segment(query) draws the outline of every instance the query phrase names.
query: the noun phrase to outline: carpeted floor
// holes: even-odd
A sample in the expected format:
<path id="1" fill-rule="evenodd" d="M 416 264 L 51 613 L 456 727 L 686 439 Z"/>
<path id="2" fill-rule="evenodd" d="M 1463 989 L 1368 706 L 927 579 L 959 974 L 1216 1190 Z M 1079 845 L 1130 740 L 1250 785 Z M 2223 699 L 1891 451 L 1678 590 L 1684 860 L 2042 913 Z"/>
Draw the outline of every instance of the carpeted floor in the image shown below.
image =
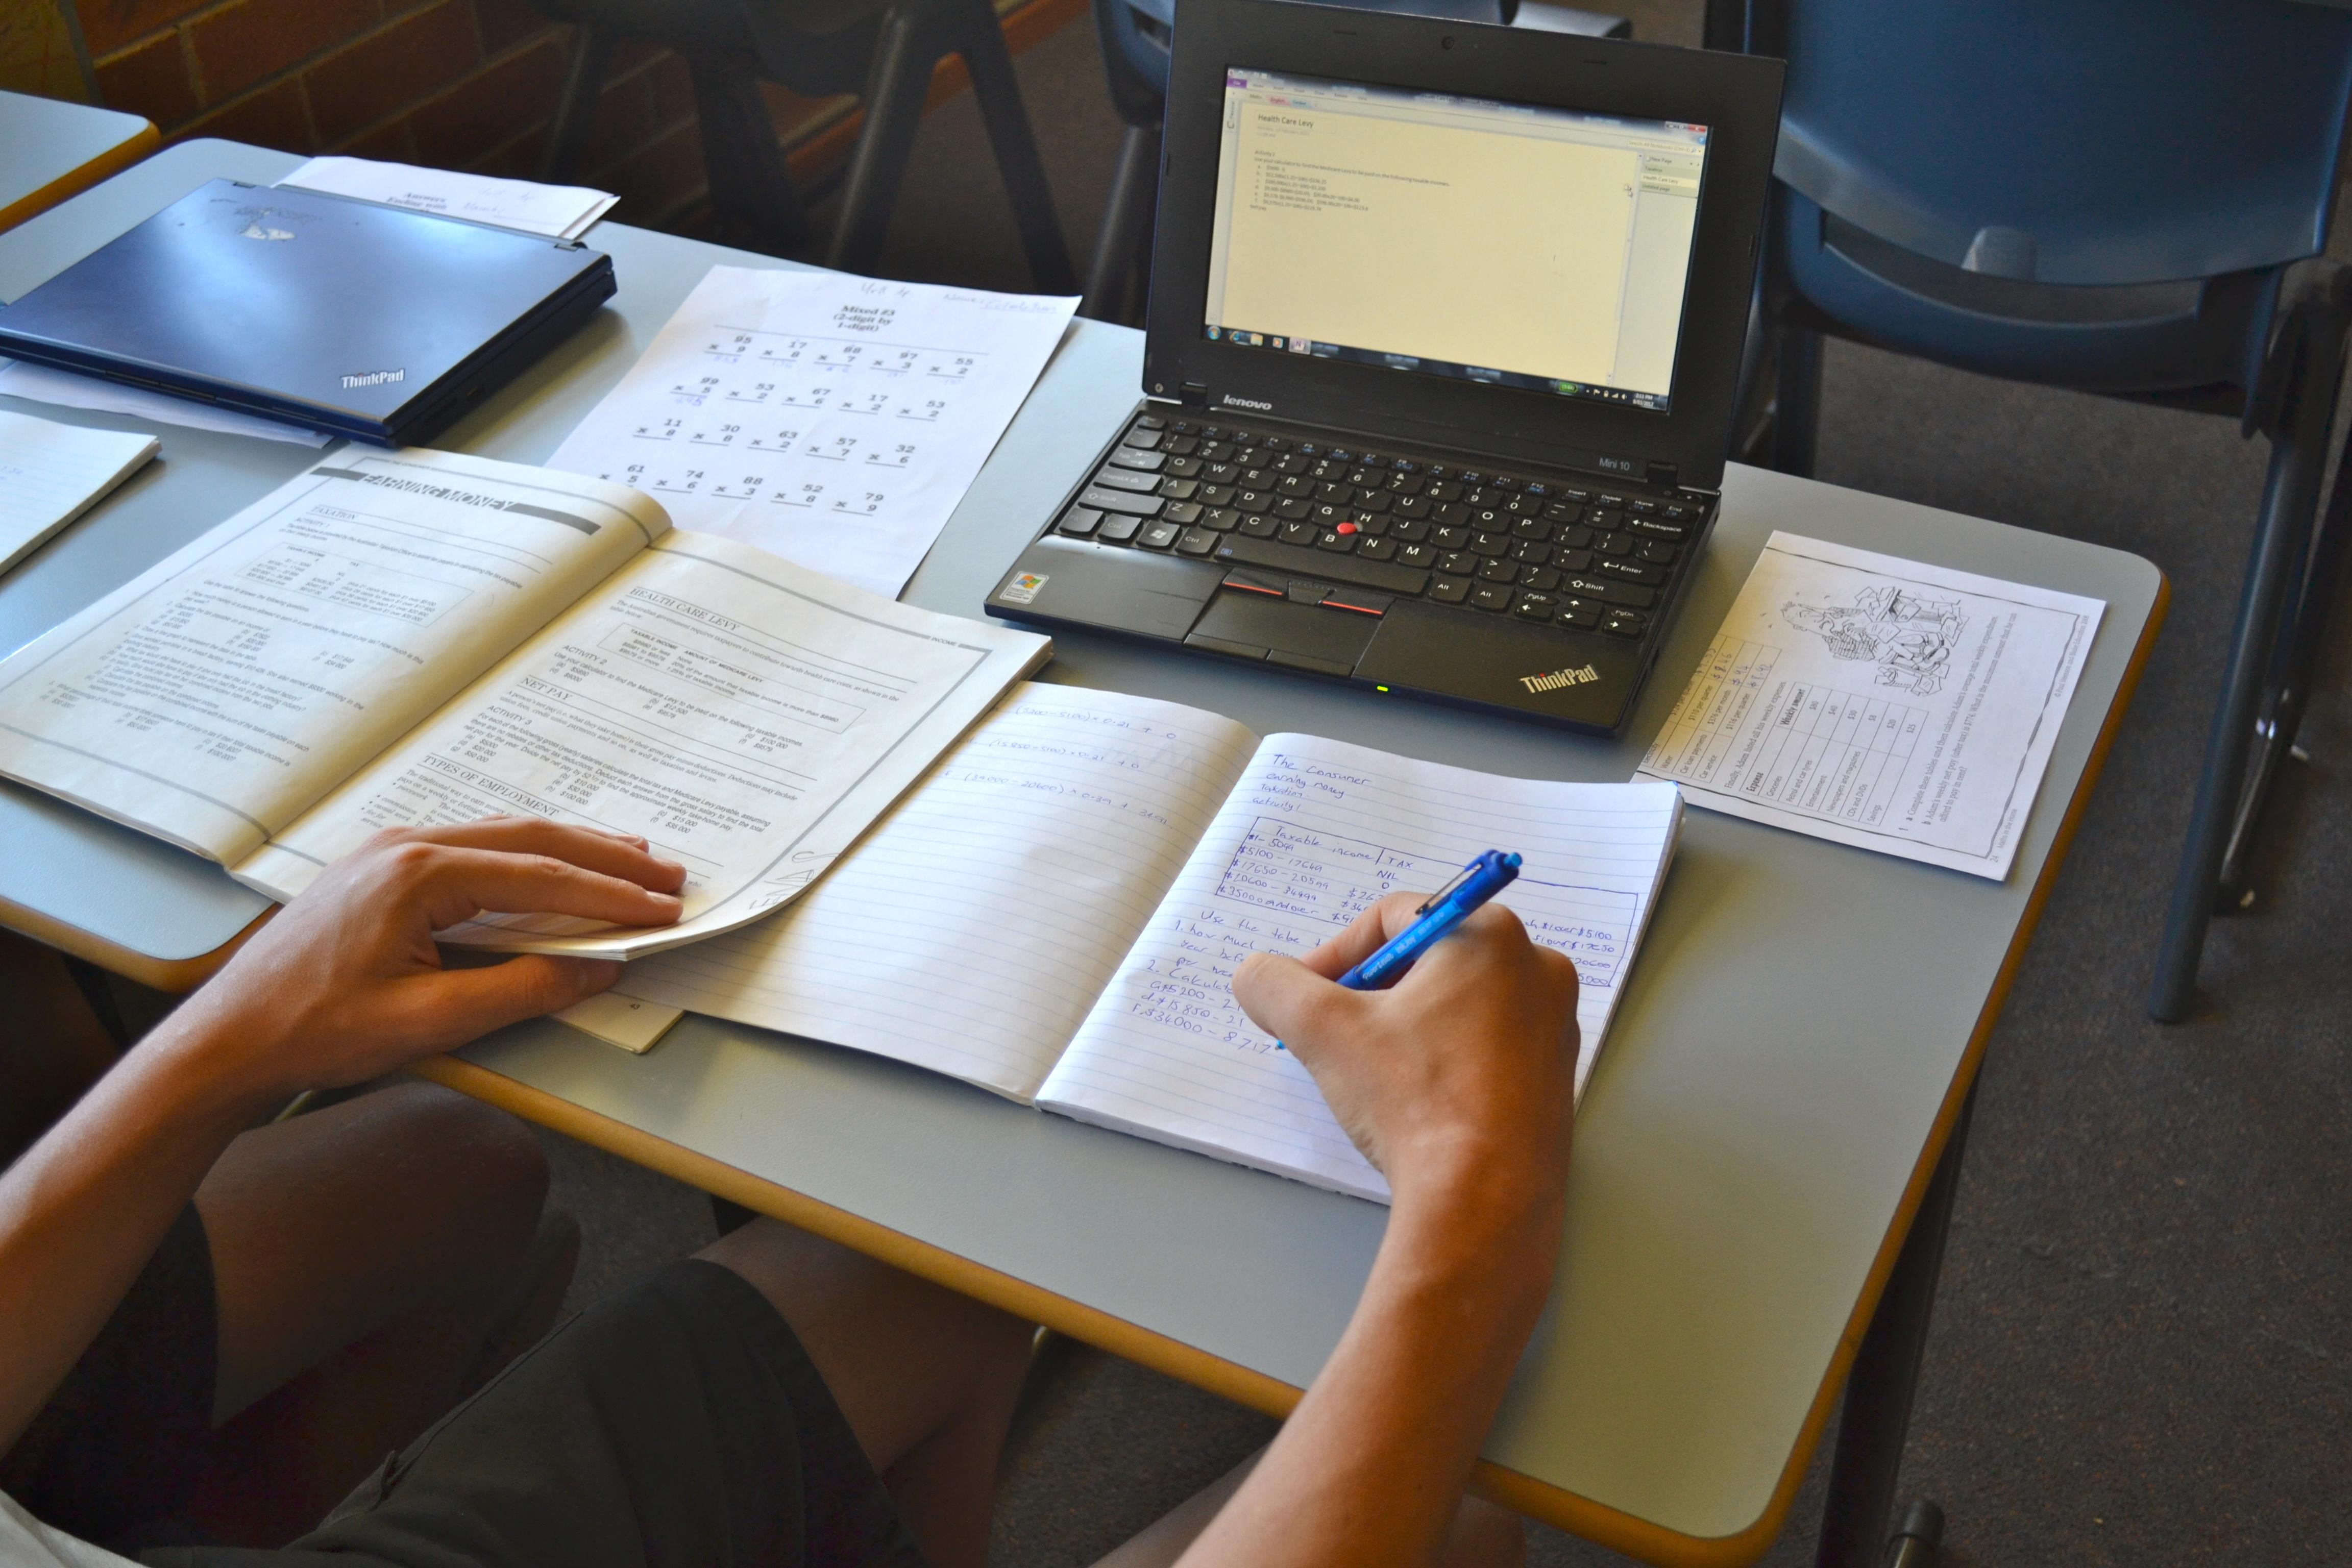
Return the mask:
<path id="1" fill-rule="evenodd" d="M 2254 909 L 2215 926 L 2197 1016 L 2167 1029 L 2140 1009 L 2267 456 L 2221 421 L 1995 383 L 1843 344 L 1828 353 L 1820 477 L 1832 482 L 2128 549 L 2157 562 L 2175 588 L 2171 616 L 1989 1052 L 1904 1483 L 1946 1504 L 1951 1563 L 2284 1563 L 2340 1561 L 2352 1524 L 2352 963 L 2346 963 L 2352 818 L 2343 638 L 2303 737 L 2314 760 L 2286 782 Z M 1078 1352 L 1036 1399 L 1006 1478 L 993 1561 L 1006 1568 L 1082 1565 L 1265 1440 L 1272 1424 L 1112 1358 Z M 890 274 L 1008 289 L 1028 286 L 969 98 L 928 121 L 882 268 Z M 710 1224 L 698 1196 L 574 1145 L 559 1146 L 559 1193 L 589 1233 L 577 1297 L 587 1300 L 699 1243 Z M 1090 26 L 1082 20 L 1022 58 L 1021 77 L 1081 267 L 1103 199 L 1118 129 L 1104 98 Z M 1819 1465 L 1769 1563 L 1810 1562 L 1822 1468 Z M 1696 31 L 1696 5 L 1656 0 L 1633 11 L 1641 37 L 1685 42 Z M 1539 1530 L 1531 1554 L 1541 1564 L 1601 1564 L 1612 1555 Z"/>

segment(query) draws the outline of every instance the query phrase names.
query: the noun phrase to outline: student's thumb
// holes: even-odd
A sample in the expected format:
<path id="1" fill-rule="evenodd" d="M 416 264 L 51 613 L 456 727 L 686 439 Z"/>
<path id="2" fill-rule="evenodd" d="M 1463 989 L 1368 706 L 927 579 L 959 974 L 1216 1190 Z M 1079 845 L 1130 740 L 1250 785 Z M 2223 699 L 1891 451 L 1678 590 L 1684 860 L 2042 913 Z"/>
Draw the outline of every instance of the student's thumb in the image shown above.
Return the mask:
<path id="1" fill-rule="evenodd" d="M 1236 1000 L 1254 1022 L 1286 1045 L 1312 1051 L 1340 1030 L 1341 1021 L 1359 998 L 1291 957 L 1262 951 L 1248 956 L 1235 974 L 1232 988 Z"/>

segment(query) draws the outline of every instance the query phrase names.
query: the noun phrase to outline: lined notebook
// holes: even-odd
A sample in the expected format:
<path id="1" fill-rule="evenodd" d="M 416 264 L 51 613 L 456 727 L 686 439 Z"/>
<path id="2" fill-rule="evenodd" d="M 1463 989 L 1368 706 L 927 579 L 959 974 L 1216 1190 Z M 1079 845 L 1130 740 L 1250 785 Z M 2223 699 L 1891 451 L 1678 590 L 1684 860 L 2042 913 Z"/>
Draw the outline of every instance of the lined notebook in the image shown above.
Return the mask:
<path id="1" fill-rule="evenodd" d="M 1305 952 L 1390 891 L 1433 892 L 1482 849 L 1517 850 L 1526 869 L 1498 901 L 1515 910 L 1536 940 L 1569 953 L 1580 970 L 1580 1095 L 1676 842 L 1682 798 L 1673 784 L 1574 784 L 1497 777 L 1296 733 L 1260 737 L 1217 714 L 1124 695 L 1032 683 L 1016 689 L 795 906 L 763 923 L 634 963 L 599 1006 L 662 1023 L 681 1008 L 803 1036 L 940 1071 L 1039 1108 L 1382 1203 L 1387 1184 L 1354 1148 L 1298 1061 L 1250 1023 L 1231 996 L 1231 975 L 1252 950 Z"/>
<path id="2" fill-rule="evenodd" d="M 0 574 L 5 572 L 97 501 L 158 453 L 160 442 L 156 437 L 66 425 L 0 410 Z"/>

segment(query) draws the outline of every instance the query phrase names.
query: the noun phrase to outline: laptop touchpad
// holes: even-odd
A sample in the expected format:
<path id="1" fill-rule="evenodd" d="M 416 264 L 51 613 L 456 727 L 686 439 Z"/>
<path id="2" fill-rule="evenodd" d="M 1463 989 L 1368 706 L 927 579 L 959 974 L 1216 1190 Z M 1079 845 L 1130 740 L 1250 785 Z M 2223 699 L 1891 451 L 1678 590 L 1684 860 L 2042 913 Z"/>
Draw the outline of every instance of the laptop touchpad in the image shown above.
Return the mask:
<path id="1" fill-rule="evenodd" d="M 1188 641 L 1206 641 L 1221 651 L 1244 655 L 1259 649 L 1271 663 L 1343 676 L 1351 673 L 1380 623 L 1376 616 L 1269 596 L 1259 593 L 1227 590 L 1217 595 L 1199 621 Z"/>

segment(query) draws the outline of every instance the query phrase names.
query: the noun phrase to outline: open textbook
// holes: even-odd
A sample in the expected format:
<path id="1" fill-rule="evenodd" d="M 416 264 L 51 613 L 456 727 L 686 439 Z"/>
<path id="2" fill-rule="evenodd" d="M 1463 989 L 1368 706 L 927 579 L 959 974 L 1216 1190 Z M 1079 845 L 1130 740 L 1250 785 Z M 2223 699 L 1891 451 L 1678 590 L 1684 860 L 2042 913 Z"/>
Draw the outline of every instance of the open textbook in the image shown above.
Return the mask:
<path id="1" fill-rule="evenodd" d="M 248 886 L 287 899 L 378 829 L 520 813 L 640 835 L 689 869 L 681 921 L 660 931 L 625 931 L 546 916 L 485 916 L 443 937 L 508 950 L 626 957 L 702 938 L 753 919 L 798 894 L 1012 685 L 1049 655 L 1045 638 L 898 605 L 725 539 L 673 531 L 660 506 L 630 488 L 578 476 L 420 450 L 388 453 L 334 454 L 0 664 L 0 773 L 218 861 Z"/>
<path id="2" fill-rule="evenodd" d="M 1433 892 L 1485 848 L 1517 850 L 1526 869 L 1497 901 L 1517 911 L 1537 941 L 1568 952 L 1580 971 L 1580 1094 L 1677 838 L 1681 804 L 1675 785 L 1560 784 L 1487 775 L 1295 733 L 1260 738 L 1223 717 L 1144 698 L 1029 684 L 975 728 L 795 907 L 767 921 L 631 964 L 616 991 L 642 1006 L 701 1012 L 898 1058 L 1064 1114 L 1381 1202 L 1388 1187 L 1339 1129 L 1305 1068 L 1242 1015 L 1230 992 L 1234 971 L 1255 949 L 1297 954 L 1335 934 L 1370 903 L 1392 891 Z"/>

